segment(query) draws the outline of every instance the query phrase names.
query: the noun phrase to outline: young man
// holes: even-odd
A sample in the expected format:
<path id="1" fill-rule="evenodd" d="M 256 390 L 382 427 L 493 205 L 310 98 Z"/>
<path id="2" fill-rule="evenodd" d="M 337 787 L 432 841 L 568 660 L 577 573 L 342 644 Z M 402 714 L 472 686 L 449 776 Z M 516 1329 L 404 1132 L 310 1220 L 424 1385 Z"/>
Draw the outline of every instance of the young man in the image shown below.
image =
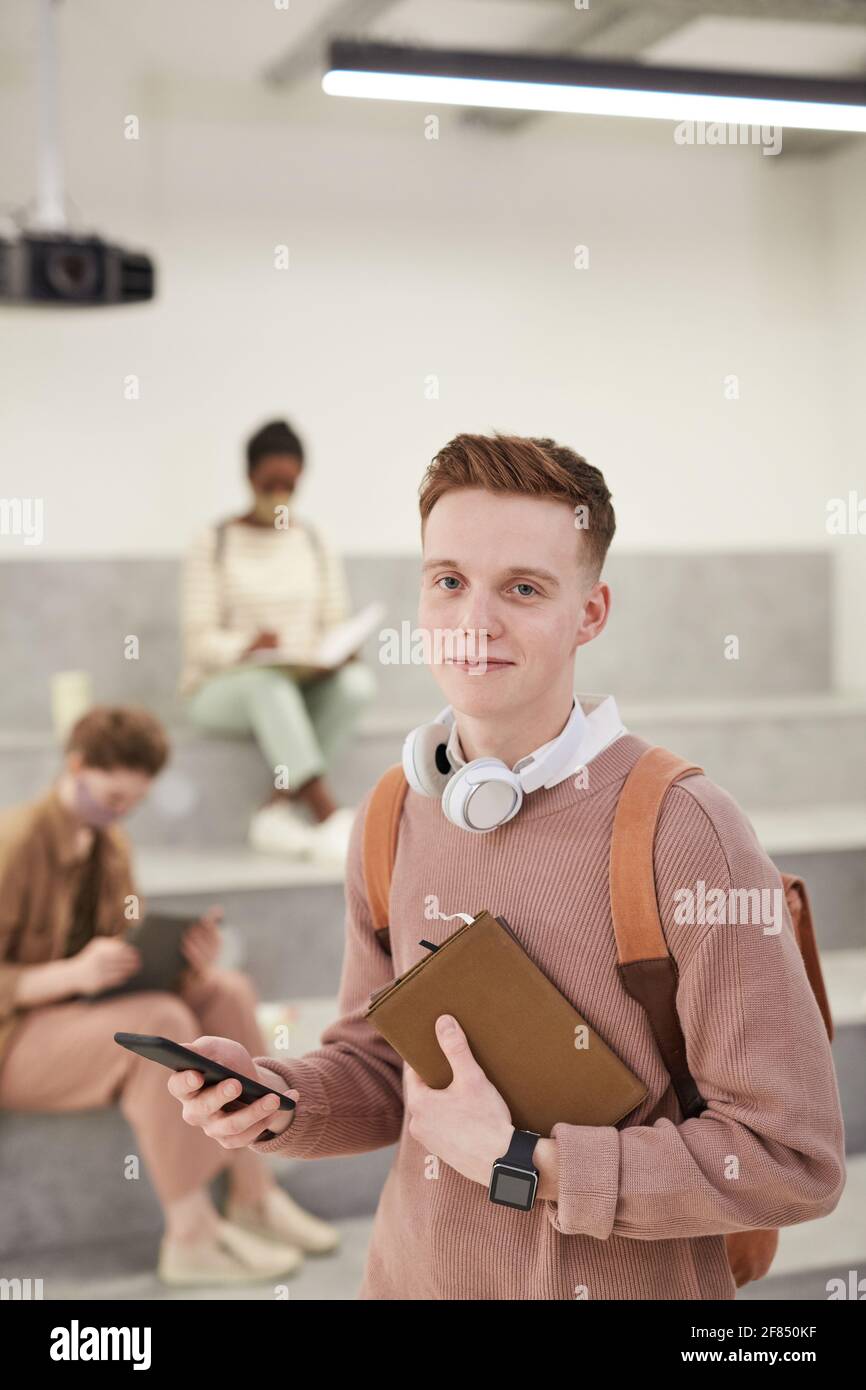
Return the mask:
<path id="1" fill-rule="evenodd" d="M 103 999 L 90 998 L 127 980 L 137 969 L 139 953 L 125 938 L 126 929 L 143 915 L 131 872 L 129 841 L 117 823 L 141 802 L 168 757 L 168 743 L 159 722 L 145 710 L 99 707 L 83 716 L 70 733 L 63 770 L 48 794 L 0 816 L 0 1108 L 48 1112 L 94 1109 L 119 1100 L 162 1206 L 167 1226 L 159 1257 L 159 1277 L 173 1285 L 252 1282 L 290 1272 L 301 1264 L 303 1250 L 332 1249 L 337 1232 L 296 1206 L 250 1153 L 233 1155 L 229 1164 L 229 1200 L 224 1221 L 213 1206 L 208 1185 L 226 1162 L 206 1139 L 184 1127 L 165 1089 L 160 1068 L 114 1043 L 115 1030 L 174 1037 L 204 1031 L 226 1033 L 258 1051 L 261 1045 L 254 988 L 243 974 L 218 968 L 220 909 L 212 909 L 186 932 L 183 949 L 188 965 L 177 993 L 151 990 Z"/>
<path id="2" fill-rule="evenodd" d="M 729 1232 L 791 1225 L 832 1211 L 845 1184 L 843 1123 L 827 1035 L 792 932 L 681 922 L 678 889 L 779 889 L 780 877 L 733 799 L 704 775 L 692 775 L 667 791 L 653 850 L 655 877 L 665 936 L 680 973 L 677 1000 L 692 1075 L 709 1108 L 685 1121 L 645 1014 L 620 983 L 607 880 L 612 824 L 623 779 L 649 744 L 621 729 L 612 697 L 573 713 L 574 654 L 603 631 L 612 599 L 600 573 L 616 523 L 603 476 L 577 454 L 544 438 L 457 436 L 434 460 L 420 489 L 424 561 L 419 624 L 486 642 L 482 668 L 446 658 L 433 672 L 456 717 L 446 749 L 450 768 L 487 756 L 509 769 L 583 719 L 573 773 L 525 794 L 520 808 L 496 827 L 476 834 L 439 797 L 407 791 L 390 896 L 390 957 L 374 930 L 362 870 L 362 835 L 370 794 L 359 807 L 348 862 L 346 945 L 338 1020 L 323 1034 L 321 1048 L 299 1059 L 254 1058 L 223 1042 L 220 1056 L 297 1099 L 288 1120 L 264 1104 L 223 1115 L 224 1094 L 187 1072 L 167 1082 L 189 1121 L 226 1146 L 308 1159 L 399 1145 L 378 1206 L 361 1296 L 368 1299 L 732 1299 L 736 1291 L 723 1238 Z M 436 1030 L 454 1077 L 444 1090 L 429 1089 L 363 1017 L 371 994 L 424 956 L 420 938 L 444 941 L 459 924 L 447 918 L 484 909 L 505 917 L 537 965 L 649 1089 L 645 1101 L 617 1127 L 557 1124 L 534 1144 L 531 1161 L 539 1176 L 535 1203 L 526 1211 L 494 1203 L 487 1194 L 494 1162 L 508 1151 L 514 1132 L 507 1105 L 476 1062 L 460 1025 L 442 1016 Z"/>

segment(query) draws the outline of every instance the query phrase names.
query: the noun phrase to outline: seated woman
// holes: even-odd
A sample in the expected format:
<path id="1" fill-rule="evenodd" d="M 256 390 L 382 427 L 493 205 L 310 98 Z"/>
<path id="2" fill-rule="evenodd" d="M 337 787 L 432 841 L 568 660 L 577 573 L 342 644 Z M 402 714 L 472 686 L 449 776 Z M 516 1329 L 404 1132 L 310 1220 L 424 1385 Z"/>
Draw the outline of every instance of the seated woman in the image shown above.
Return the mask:
<path id="1" fill-rule="evenodd" d="M 247 443 L 247 469 L 253 504 L 248 512 L 208 529 L 194 544 L 186 562 L 183 581 L 182 622 L 185 661 L 180 686 L 192 723 L 206 731 L 254 736 L 271 773 L 273 790 L 263 808 L 252 817 L 249 842 L 259 850 L 343 865 L 354 812 L 337 806 L 325 778 L 376 689 L 373 673 L 353 656 L 336 670 L 316 668 L 314 652 L 320 636 L 349 617 L 347 588 L 342 564 L 312 525 L 297 519 L 294 494 L 304 464 L 302 443 L 284 421 L 264 425 Z M 288 654 L 284 665 L 257 665 L 249 658 L 271 648 Z M 306 820 L 297 813 L 298 804 L 306 810 Z"/>
<path id="2" fill-rule="evenodd" d="M 94 997 L 123 983 L 139 968 L 139 952 L 125 937 L 127 928 L 144 915 L 132 876 L 128 838 L 116 823 L 140 803 L 168 757 L 168 743 L 159 722 L 145 710 L 95 707 L 76 723 L 68 741 L 64 768 L 55 785 L 39 799 L 0 814 L 0 1109 L 45 1112 L 87 1110 L 119 1102 L 164 1212 L 165 1228 L 157 1266 L 160 1278 L 169 1285 L 239 1284 L 277 1277 L 300 1266 L 304 1252 L 332 1250 L 339 1240 L 335 1229 L 301 1209 L 277 1184 L 263 1162 L 242 1149 L 228 1157 L 200 1131 L 189 1131 L 167 1091 L 164 1068 L 117 1045 L 115 1031 L 164 1036 L 195 1049 L 196 1039 L 223 1034 L 261 1052 L 254 986 L 243 973 L 217 967 L 220 910 L 214 908 L 187 930 L 182 942 L 186 963 L 177 991 L 146 989 L 103 999 Z M 223 1216 L 213 1206 L 208 1185 L 223 1167 L 229 1167 L 229 1197 Z"/>

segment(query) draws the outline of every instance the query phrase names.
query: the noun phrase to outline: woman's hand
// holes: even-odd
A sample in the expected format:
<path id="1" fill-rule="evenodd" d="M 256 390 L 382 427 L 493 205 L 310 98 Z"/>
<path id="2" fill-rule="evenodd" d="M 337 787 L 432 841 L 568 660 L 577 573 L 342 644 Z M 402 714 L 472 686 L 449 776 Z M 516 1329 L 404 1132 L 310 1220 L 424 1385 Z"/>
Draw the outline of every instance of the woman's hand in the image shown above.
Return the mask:
<path id="1" fill-rule="evenodd" d="M 91 939 L 72 959 L 70 977 L 74 988 L 81 994 L 90 995 L 99 993 L 123 983 L 141 967 L 141 954 L 133 945 L 118 937 L 97 936 Z"/>
<path id="2" fill-rule="evenodd" d="M 269 630 L 261 630 L 246 649 L 243 655 L 248 655 L 258 650 L 278 648 L 279 643 L 279 637 L 276 632 Z"/>
<path id="3" fill-rule="evenodd" d="M 223 917 L 223 909 L 214 905 L 196 922 L 189 927 L 183 937 L 182 952 L 192 970 L 201 975 L 206 974 L 214 965 L 219 956 L 222 942 L 219 925 Z"/>
<path id="4" fill-rule="evenodd" d="M 281 1109 L 275 1096 L 270 1096 L 249 1104 L 244 1103 L 236 1110 L 227 1112 L 224 1108 L 241 1094 L 241 1084 L 233 1079 L 206 1086 L 201 1072 L 188 1070 L 172 1074 L 167 1083 L 169 1091 L 183 1106 L 183 1120 L 213 1138 L 225 1149 L 246 1147 L 257 1140 L 268 1128 L 275 1134 L 282 1133 L 292 1121 L 295 1112 Z M 245 1047 L 230 1039 L 204 1035 L 186 1046 L 242 1075 L 255 1079 L 298 1102 L 299 1092 L 277 1085 L 275 1074 L 258 1067 Z"/>

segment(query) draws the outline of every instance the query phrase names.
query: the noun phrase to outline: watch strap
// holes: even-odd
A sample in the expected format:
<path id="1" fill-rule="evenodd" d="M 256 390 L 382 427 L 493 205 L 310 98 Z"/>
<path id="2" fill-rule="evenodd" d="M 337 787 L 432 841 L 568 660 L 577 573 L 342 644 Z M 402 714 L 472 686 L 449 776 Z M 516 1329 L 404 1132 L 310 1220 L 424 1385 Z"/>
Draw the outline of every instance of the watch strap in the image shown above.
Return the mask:
<path id="1" fill-rule="evenodd" d="M 529 1169 L 534 1168 L 533 1159 L 534 1150 L 541 1135 L 530 1131 L 515 1129 L 508 1150 L 498 1162 L 510 1164 L 514 1166 Z"/>

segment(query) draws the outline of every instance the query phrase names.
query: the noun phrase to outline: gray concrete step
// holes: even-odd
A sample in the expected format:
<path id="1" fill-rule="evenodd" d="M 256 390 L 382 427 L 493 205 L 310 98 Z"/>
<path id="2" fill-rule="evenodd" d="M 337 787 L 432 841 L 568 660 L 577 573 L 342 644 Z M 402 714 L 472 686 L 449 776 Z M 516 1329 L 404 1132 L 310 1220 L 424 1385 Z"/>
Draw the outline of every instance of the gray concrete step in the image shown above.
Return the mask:
<path id="1" fill-rule="evenodd" d="M 665 698 L 674 680 L 680 695 L 740 699 L 754 694 L 822 692 L 830 689 L 833 634 L 833 556 L 827 551 L 756 553 L 619 553 L 615 547 L 604 572 L 614 596 L 610 620 L 602 638 L 579 650 L 578 668 L 581 689 L 616 690 L 624 699 Z M 180 707 L 175 693 L 181 658 L 178 624 L 180 560 L 168 557 L 127 559 L 122 557 L 85 560 L 6 560 L 0 567 L 0 649 L 13 657 L 8 677 L 0 685 L 0 727 L 37 731 L 50 725 L 50 678 L 58 669 L 90 671 L 98 701 L 143 703 L 174 723 Z M 431 678 L 422 665 L 385 663 L 381 633 L 415 624 L 420 578 L 419 555 L 347 555 L 347 577 L 356 609 L 377 598 L 387 606 L 381 629 L 365 645 L 365 658 L 375 667 L 380 683 L 380 708 L 389 713 L 437 701 Z M 140 639 L 138 660 L 126 660 L 124 643 L 130 634 Z M 725 641 L 732 635 L 739 640 L 739 659 L 725 659 Z"/>
<path id="2" fill-rule="evenodd" d="M 146 1171 L 137 1182 L 124 1177 L 124 1158 L 134 1150 L 135 1140 L 118 1107 L 54 1115 L 0 1110 L 0 1258 L 16 1252 L 67 1248 L 115 1238 L 120 1231 L 132 1240 L 159 1233 L 161 1214 Z M 308 1162 L 267 1157 L 263 1159 L 301 1205 L 326 1219 L 340 1219 L 372 1213 L 394 1152 L 393 1146 L 366 1154 Z M 283 1056 L 273 1045 L 276 1024 L 289 1024 L 290 1055 L 302 1055 L 318 1046 L 322 1030 L 336 1014 L 336 998 L 329 996 L 259 1004 L 258 1017 L 265 1053 Z M 213 1183 L 214 1200 L 220 1201 L 226 1192 L 222 1174 Z"/>
<path id="3" fill-rule="evenodd" d="M 47 1301 L 129 1301 L 134 1303 L 161 1301 L 274 1301 L 274 1280 L 235 1286 L 199 1286 L 176 1288 L 163 1284 L 156 1275 L 159 1245 L 158 1230 L 119 1241 L 114 1239 L 17 1254 L 6 1265 L 21 1270 L 18 1279 L 42 1279 L 41 1296 Z M 339 1247 L 325 1256 L 308 1255 L 300 1267 L 285 1279 L 292 1304 L 301 1301 L 350 1301 L 358 1298 L 373 1221 L 371 1214 L 334 1220 L 340 1237 Z M 37 1269 L 41 1272 L 28 1275 L 26 1271 Z"/>
<path id="4" fill-rule="evenodd" d="M 159 1234 L 155 1232 L 133 1238 L 75 1245 L 12 1256 L 19 1278 L 42 1278 L 42 1296 L 47 1300 L 118 1300 L 135 1302 L 196 1299 L 273 1301 L 273 1284 L 228 1289 L 209 1288 L 177 1290 L 162 1285 L 155 1275 Z M 846 1187 L 835 1210 L 821 1220 L 781 1229 L 777 1254 L 768 1277 L 744 1287 L 737 1295 L 738 1301 L 827 1301 L 830 1280 L 848 1277 L 848 1271 L 866 1268 L 866 1235 L 861 1216 L 866 1197 L 866 1154 L 848 1158 Z M 291 1301 L 348 1301 L 357 1298 L 373 1223 L 372 1215 L 336 1219 L 341 1241 L 339 1248 L 327 1257 L 308 1257 L 290 1281 Z M 291 1188 L 292 1176 L 280 1180 Z"/>
<path id="5" fill-rule="evenodd" d="M 339 974 L 343 943 L 344 905 L 342 877 L 337 870 L 315 869 L 241 849 L 191 850 L 150 846 L 139 849 L 136 858 L 138 881 L 150 910 L 198 914 L 216 902 L 224 907 L 225 920 L 241 940 L 244 964 L 260 991 L 268 994 L 280 989 L 286 994 L 320 995 L 329 992 Z M 856 805 L 849 820 L 842 814 L 846 808 L 815 808 L 815 840 L 824 847 L 809 852 L 800 847 L 809 812 L 787 817 L 791 832 L 790 840 L 780 833 L 784 828 L 772 813 L 756 812 L 750 818 L 779 871 L 802 875 L 809 893 L 820 950 L 856 949 L 866 944 L 866 840 L 858 835 Z M 834 842 L 827 831 L 832 820 L 838 820 L 838 836 Z"/>
<path id="6" fill-rule="evenodd" d="M 713 780 L 728 791 L 743 806 L 760 806 L 768 809 L 807 808 L 813 804 L 862 803 L 866 786 L 866 694 L 758 698 L 729 701 L 690 701 L 631 704 L 623 702 L 623 717 L 630 730 L 699 764 Z"/>
<path id="7" fill-rule="evenodd" d="M 118 1108 L 54 1115 L 0 1112 L 0 1209 L 4 1214 L 0 1230 L 0 1256 L 5 1274 L 18 1255 L 30 1260 L 44 1250 L 68 1250 L 105 1241 L 158 1237 L 162 1227 L 161 1211 L 147 1175 L 134 1182 L 123 1177 L 124 1160 L 134 1139 Z M 373 1211 L 395 1151 L 391 1148 L 354 1156 L 281 1164 L 275 1171 L 292 1196 L 306 1208 L 327 1220 L 366 1215 Z M 212 1190 L 217 1202 L 226 1185 L 218 1179 Z"/>
<path id="8" fill-rule="evenodd" d="M 629 730 L 695 761 L 742 804 L 775 809 L 862 802 L 866 780 L 866 695 L 824 695 L 724 701 L 653 702 L 621 706 Z M 267 795 L 273 779 L 252 740 L 204 737 L 182 726 L 173 731 L 173 760 L 129 825 L 138 843 L 192 846 L 243 845 L 251 814 Z M 399 716 L 371 713 L 330 779 L 344 804 L 355 805 L 387 766 L 399 760 L 407 730 L 438 712 L 435 702 Z M 9 804 L 37 795 L 56 773 L 60 754 L 50 734 L 0 733 L 0 804 Z"/>
<path id="9" fill-rule="evenodd" d="M 341 882 L 296 887 L 289 892 L 276 888 L 236 892 L 202 889 L 186 893 L 155 894 L 147 898 L 147 911 L 198 915 L 214 904 L 224 907 L 225 921 L 239 941 L 243 964 L 262 998 L 330 995 L 339 979 L 343 952 L 345 907 Z"/>

